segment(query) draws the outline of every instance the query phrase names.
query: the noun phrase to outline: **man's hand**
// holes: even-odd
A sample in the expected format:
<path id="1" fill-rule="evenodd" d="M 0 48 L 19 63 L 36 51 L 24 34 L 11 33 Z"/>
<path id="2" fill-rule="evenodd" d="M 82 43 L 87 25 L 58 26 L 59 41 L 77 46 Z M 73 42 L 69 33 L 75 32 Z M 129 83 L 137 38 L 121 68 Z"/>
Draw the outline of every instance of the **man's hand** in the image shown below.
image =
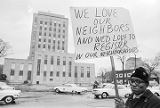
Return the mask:
<path id="1" fill-rule="evenodd" d="M 115 100 L 115 108 L 125 108 L 125 104 L 122 98 L 117 98 L 113 99 Z"/>

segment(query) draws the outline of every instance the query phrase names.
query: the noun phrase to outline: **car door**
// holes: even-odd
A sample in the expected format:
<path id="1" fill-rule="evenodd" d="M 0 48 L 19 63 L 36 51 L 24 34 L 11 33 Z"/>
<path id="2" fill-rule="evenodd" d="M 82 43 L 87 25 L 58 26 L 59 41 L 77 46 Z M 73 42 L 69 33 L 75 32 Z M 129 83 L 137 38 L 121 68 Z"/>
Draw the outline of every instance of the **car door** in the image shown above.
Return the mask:
<path id="1" fill-rule="evenodd" d="M 1 87 L 0 88 L 0 100 L 4 97 L 8 95 L 9 94 L 5 92 L 8 90 L 6 90 Z"/>
<path id="2" fill-rule="evenodd" d="M 65 92 L 72 92 L 72 86 L 70 85 L 65 85 Z"/>

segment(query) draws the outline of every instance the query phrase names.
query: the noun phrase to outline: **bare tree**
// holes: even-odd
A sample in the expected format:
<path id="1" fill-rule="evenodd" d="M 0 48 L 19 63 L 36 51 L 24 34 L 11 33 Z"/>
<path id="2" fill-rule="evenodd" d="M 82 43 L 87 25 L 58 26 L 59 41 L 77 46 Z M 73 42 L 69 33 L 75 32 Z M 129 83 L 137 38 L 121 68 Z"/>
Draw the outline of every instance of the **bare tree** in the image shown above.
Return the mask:
<path id="1" fill-rule="evenodd" d="M 104 68 L 100 68 L 98 74 L 98 76 L 101 76 L 102 80 L 101 79 L 102 83 L 103 83 L 105 79 L 105 77 L 106 69 Z"/>
<path id="2" fill-rule="evenodd" d="M 151 72 L 152 74 L 156 67 L 157 68 L 160 64 L 160 55 L 157 56 L 153 59 L 145 59 L 144 62 L 143 66 L 147 68 L 149 73 L 151 74 Z"/>
<path id="3" fill-rule="evenodd" d="M 125 66 L 126 56 L 124 55 L 118 55 L 117 59 L 119 59 L 121 61 L 122 65 L 122 69 L 124 72 Z"/>
<path id="4" fill-rule="evenodd" d="M 123 77 L 123 85 L 124 83 L 124 73 L 125 67 L 126 55 L 118 55 L 118 56 L 117 60 L 118 59 L 121 61 L 122 65 Z"/>
<path id="5" fill-rule="evenodd" d="M 0 58 L 5 56 L 9 53 L 7 53 L 10 47 L 8 43 L 3 41 L 4 40 L 0 39 Z"/>

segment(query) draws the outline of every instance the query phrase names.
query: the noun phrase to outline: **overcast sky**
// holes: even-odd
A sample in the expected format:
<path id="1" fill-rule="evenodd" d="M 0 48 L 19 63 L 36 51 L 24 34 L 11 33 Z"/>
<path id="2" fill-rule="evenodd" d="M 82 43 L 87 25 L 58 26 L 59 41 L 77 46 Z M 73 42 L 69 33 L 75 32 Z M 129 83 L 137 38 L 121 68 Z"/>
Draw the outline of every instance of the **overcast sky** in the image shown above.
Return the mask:
<path id="1" fill-rule="evenodd" d="M 69 7 L 74 7 L 75 6 L 82 7 L 80 6 L 87 7 L 123 7 L 129 10 L 133 25 L 139 50 L 139 56 L 143 58 L 153 57 L 154 56 L 159 52 L 160 52 L 160 17 L 160 1 L 158 0 L 0 0 L 0 38 L 7 42 L 12 46 L 12 49 L 11 54 L 6 57 L 13 58 L 22 59 L 26 59 L 29 54 L 29 53 L 31 34 L 33 15 L 33 13 L 40 11 L 49 12 L 65 15 L 66 18 L 69 18 L 69 52 L 74 53 L 74 47 L 73 36 L 71 30 L 70 10 Z M 103 67 L 108 64 L 109 57 L 106 57 L 106 59 L 102 58 L 94 60 L 89 61 L 93 61 L 97 64 L 96 67 Z M 98 63 L 103 63 L 101 64 Z"/>

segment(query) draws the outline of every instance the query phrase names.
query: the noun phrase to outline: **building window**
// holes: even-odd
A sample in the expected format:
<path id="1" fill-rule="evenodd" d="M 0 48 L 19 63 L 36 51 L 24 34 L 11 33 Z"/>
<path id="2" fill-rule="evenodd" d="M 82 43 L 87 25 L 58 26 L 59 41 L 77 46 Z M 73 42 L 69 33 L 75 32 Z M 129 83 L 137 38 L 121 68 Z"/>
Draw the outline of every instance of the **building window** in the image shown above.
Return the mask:
<path id="1" fill-rule="evenodd" d="M 31 80 L 31 72 L 33 71 L 28 71 L 27 78 L 27 80 Z"/>
<path id="2" fill-rule="evenodd" d="M 65 24 L 63 24 L 63 27 L 65 27 Z"/>
<path id="3" fill-rule="evenodd" d="M 48 47 L 49 51 L 51 47 L 49 44 Z"/>
<path id="4" fill-rule="evenodd" d="M 46 32 L 44 32 L 44 36 L 46 36 Z"/>
<path id="5" fill-rule="evenodd" d="M 38 44 L 38 48 L 41 48 L 41 46 L 42 45 Z"/>
<path id="6" fill-rule="evenodd" d="M 45 25 L 47 25 L 47 22 L 45 22 Z"/>
<path id="7" fill-rule="evenodd" d="M 60 56 L 57 56 L 57 65 L 60 65 Z"/>
<path id="8" fill-rule="evenodd" d="M 43 35 L 42 34 L 42 32 L 39 32 L 39 36 Z"/>
<path id="9" fill-rule="evenodd" d="M 45 44 L 43 44 L 43 48 L 45 48 Z"/>
<path id="10" fill-rule="evenodd" d="M 48 43 L 51 43 L 51 39 L 48 39 Z"/>
<path id="11" fill-rule="evenodd" d="M 39 84 L 39 81 L 36 81 L 36 84 Z"/>
<path id="12" fill-rule="evenodd" d="M 63 30 L 63 33 L 65 33 L 65 30 Z"/>
<path id="13" fill-rule="evenodd" d="M 51 37 L 51 33 L 49 33 L 49 37 Z"/>
<path id="14" fill-rule="evenodd" d="M 66 74 L 64 70 L 63 72 L 63 76 L 64 78 Z"/>
<path id="15" fill-rule="evenodd" d="M 41 42 L 41 39 L 39 39 L 39 42 Z"/>
<path id="16" fill-rule="evenodd" d="M 11 69 L 10 76 L 14 76 L 15 72 L 15 70 L 13 69 Z"/>
<path id="17" fill-rule="evenodd" d="M 63 38 L 65 38 L 65 35 L 63 35 Z"/>
<path id="18" fill-rule="evenodd" d="M 65 47 L 64 41 L 62 41 L 62 50 L 64 50 L 64 45 Z"/>
<path id="19" fill-rule="evenodd" d="M 53 40 L 53 45 L 55 45 L 55 40 Z"/>
<path id="20" fill-rule="evenodd" d="M 19 72 L 19 76 L 23 76 L 23 70 L 20 70 Z"/>
<path id="21" fill-rule="evenodd" d="M 54 28 L 54 32 L 56 32 L 56 28 Z"/>
<path id="22" fill-rule="evenodd" d="M 52 22 L 50 22 L 50 25 L 52 25 Z"/>
<path id="23" fill-rule="evenodd" d="M 45 71 L 44 70 L 43 76 L 46 77 L 47 76 L 47 72 Z"/>
<path id="24" fill-rule="evenodd" d="M 48 56 L 46 55 L 45 54 L 44 63 L 45 64 L 47 64 L 47 60 Z"/>
<path id="25" fill-rule="evenodd" d="M 79 77 L 78 76 L 78 70 L 76 65 L 75 67 L 75 78 Z"/>
<path id="26" fill-rule="evenodd" d="M 69 72 L 68 76 L 71 77 L 71 72 Z"/>
<path id="27" fill-rule="evenodd" d="M 71 69 L 72 65 L 72 63 L 73 62 L 69 61 L 69 77 L 71 77 L 71 73 L 72 67 Z M 70 57 L 70 59 L 71 59 L 71 58 Z"/>
<path id="28" fill-rule="evenodd" d="M 49 27 L 49 31 L 52 31 L 52 27 Z"/>
<path id="29" fill-rule="evenodd" d="M 40 26 L 40 30 L 42 30 L 42 26 Z"/>
<path id="30" fill-rule="evenodd" d="M 90 67 L 87 67 L 87 77 L 90 78 Z"/>
<path id="31" fill-rule="evenodd" d="M 55 64 L 54 63 L 54 58 L 55 57 L 51 56 L 51 65 Z"/>
<path id="32" fill-rule="evenodd" d="M 59 51 L 60 47 L 60 41 L 58 41 L 58 45 L 57 48 Z"/>
<path id="33" fill-rule="evenodd" d="M 61 31 L 61 29 L 58 29 L 59 34 Z"/>
<path id="34" fill-rule="evenodd" d="M 40 75 L 40 71 L 41 59 L 38 59 L 37 62 L 37 75 Z"/>
<path id="35" fill-rule="evenodd" d="M 56 23 L 54 23 L 54 26 L 56 26 Z"/>
<path id="36" fill-rule="evenodd" d="M 84 75 L 84 67 L 81 67 L 81 76 L 83 79 Z"/>
<path id="37" fill-rule="evenodd" d="M 40 21 L 40 24 L 43 24 L 43 21 Z"/>
<path id="38" fill-rule="evenodd" d="M 66 57 L 63 57 L 63 65 L 66 65 Z"/>
<path id="39" fill-rule="evenodd" d="M 57 71 L 56 76 L 59 77 L 59 73 L 61 72 Z"/>
<path id="40" fill-rule="evenodd" d="M 56 36 L 55 32 L 53 35 L 54 39 Z"/>
<path id="41" fill-rule="evenodd" d="M 53 76 L 53 71 L 50 71 L 50 76 Z"/>
<path id="42" fill-rule="evenodd" d="M 59 24 L 59 27 L 61 27 L 61 24 Z"/>
<path id="43" fill-rule="evenodd" d="M 50 78 L 50 81 L 53 81 L 53 78 Z"/>
<path id="44" fill-rule="evenodd" d="M 58 34 L 58 38 L 62 37 L 60 36 L 62 35 Z"/>
<path id="45" fill-rule="evenodd" d="M 53 51 L 55 51 L 55 46 L 52 46 Z"/>
<path id="46" fill-rule="evenodd" d="M 42 41 L 46 42 L 46 39 L 45 39 Z"/>

